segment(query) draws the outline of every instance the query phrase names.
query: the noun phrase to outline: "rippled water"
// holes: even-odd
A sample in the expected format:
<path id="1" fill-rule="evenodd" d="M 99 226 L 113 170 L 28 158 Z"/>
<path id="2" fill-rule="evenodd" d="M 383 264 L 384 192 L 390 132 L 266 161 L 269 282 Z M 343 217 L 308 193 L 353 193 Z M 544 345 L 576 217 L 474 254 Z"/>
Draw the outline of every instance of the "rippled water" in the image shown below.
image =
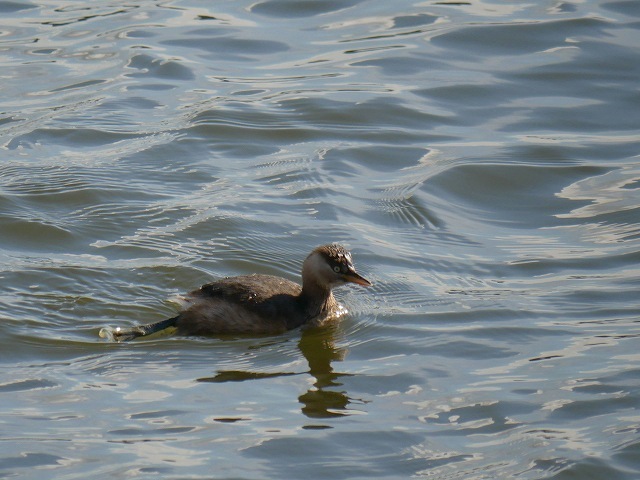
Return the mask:
<path id="1" fill-rule="evenodd" d="M 0 146 L 0 352 L 0 478 L 241 478 L 636 479 L 640 474 L 640 356 L 639 352 L 640 170 L 640 1 L 469 2 L 353 0 L 186 2 L 0 2 Z M 338 328 L 262 338 L 212 339 L 167 337 L 124 344 L 102 342 L 96 333 L 106 325 L 128 326 L 161 319 L 175 312 L 167 299 L 218 276 L 262 271 L 296 279 L 301 261 L 313 246 L 335 240 L 349 245 L 359 270 L 376 284 L 372 289 L 346 288 L 338 293 L 352 313 Z"/>

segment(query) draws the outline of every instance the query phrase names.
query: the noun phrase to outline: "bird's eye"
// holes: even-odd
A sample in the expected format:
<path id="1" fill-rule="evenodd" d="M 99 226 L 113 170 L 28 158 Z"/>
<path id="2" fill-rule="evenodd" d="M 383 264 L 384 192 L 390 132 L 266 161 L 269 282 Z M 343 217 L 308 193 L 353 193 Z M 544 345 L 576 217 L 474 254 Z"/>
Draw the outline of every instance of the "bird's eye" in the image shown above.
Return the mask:
<path id="1" fill-rule="evenodd" d="M 333 270 L 337 273 L 339 273 L 341 269 L 340 268 L 340 267 L 336 265 L 337 266 L 334 266 Z"/>

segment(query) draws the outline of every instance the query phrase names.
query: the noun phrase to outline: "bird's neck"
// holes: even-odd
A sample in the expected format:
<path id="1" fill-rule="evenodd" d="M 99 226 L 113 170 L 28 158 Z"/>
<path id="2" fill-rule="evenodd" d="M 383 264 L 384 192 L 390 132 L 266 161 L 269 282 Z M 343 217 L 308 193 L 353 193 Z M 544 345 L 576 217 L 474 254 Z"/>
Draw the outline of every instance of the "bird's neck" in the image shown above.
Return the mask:
<path id="1" fill-rule="evenodd" d="M 328 309 L 335 303 L 333 295 L 330 288 L 324 288 L 316 283 L 304 282 L 300 298 L 310 311 L 315 311 L 319 313 Z"/>
<path id="2" fill-rule="evenodd" d="M 316 280 L 314 276 L 303 272 L 303 281 L 302 290 L 299 296 L 300 305 L 304 311 L 304 321 L 305 323 L 331 314 L 337 307 L 337 303 L 333 295 L 330 287 L 323 285 Z"/>

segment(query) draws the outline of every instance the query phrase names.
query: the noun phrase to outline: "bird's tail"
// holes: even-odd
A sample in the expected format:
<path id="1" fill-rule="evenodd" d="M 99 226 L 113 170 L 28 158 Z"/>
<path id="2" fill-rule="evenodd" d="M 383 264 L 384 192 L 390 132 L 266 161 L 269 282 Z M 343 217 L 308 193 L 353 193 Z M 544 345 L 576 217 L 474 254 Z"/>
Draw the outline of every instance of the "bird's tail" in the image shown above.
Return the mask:
<path id="1" fill-rule="evenodd" d="M 124 329 L 119 327 L 113 328 L 104 328 L 100 330 L 99 335 L 102 338 L 106 338 L 112 341 L 121 342 L 132 340 L 138 337 L 150 335 L 159 332 L 176 327 L 176 323 L 180 316 L 178 316 L 160 321 L 148 324 Z"/>

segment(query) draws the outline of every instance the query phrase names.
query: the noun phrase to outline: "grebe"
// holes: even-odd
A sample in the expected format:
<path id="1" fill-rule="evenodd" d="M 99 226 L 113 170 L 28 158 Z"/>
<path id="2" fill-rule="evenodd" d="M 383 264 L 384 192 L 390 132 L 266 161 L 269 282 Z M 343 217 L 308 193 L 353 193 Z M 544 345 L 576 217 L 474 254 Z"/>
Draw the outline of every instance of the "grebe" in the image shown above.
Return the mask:
<path id="1" fill-rule="evenodd" d="M 181 335 L 250 334 L 276 334 L 302 326 L 319 326 L 337 318 L 345 311 L 333 297 L 332 288 L 348 283 L 353 283 L 363 286 L 371 286 L 371 282 L 356 272 L 350 253 L 342 245 L 330 244 L 315 248 L 304 261 L 302 268 L 302 286 L 281 277 L 257 274 L 224 278 L 205 285 L 180 298 L 183 308 L 177 316 L 158 322 L 126 329 L 117 328 L 109 333 L 104 328 L 100 333 L 101 337 L 111 336 L 118 342 L 152 334 L 173 327 Z"/>

